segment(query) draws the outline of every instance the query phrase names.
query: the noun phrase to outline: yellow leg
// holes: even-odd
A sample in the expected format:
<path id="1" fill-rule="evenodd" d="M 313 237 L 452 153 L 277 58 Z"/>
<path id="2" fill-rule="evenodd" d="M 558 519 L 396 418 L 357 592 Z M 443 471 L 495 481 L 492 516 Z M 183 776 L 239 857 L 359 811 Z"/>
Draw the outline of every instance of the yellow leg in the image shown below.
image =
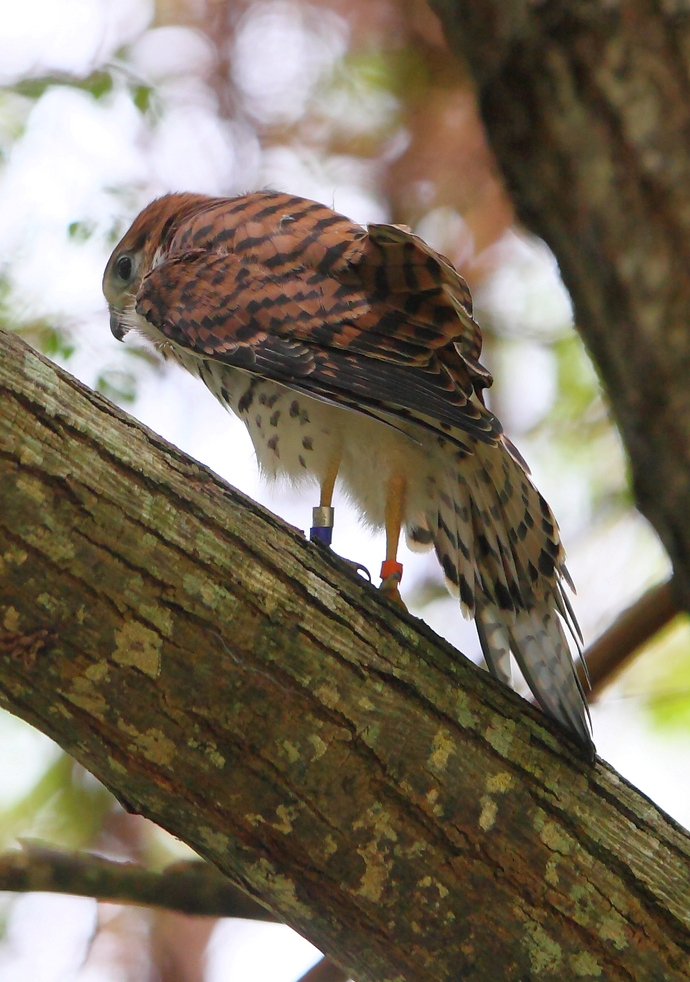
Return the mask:
<path id="1" fill-rule="evenodd" d="M 398 589 L 403 567 L 397 562 L 397 554 L 405 507 L 406 489 L 406 481 L 402 475 L 394 475 L 388 483 L 386 490 L 385 513 L 386 548 L 386 560 L 382 566 L 382 581 L 380 589 L 391 599 L 405 607 Z"/>
<path id="2" fill-rule="evenodd" d="M 334 488 L 339 470 L 342 457 L 342 450 L 340 447 L 329 463 L 329 467 L 324 479 L 321 483 L 320 492 L 320 507 L 331 507 Z"/>

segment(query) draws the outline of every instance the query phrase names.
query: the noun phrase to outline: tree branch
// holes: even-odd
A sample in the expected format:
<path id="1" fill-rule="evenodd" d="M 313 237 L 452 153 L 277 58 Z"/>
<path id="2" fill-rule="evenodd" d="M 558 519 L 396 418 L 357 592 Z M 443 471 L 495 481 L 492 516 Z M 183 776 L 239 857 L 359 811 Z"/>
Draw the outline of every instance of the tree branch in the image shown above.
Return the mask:
<path id="1" fill-rule="evenodd" d="M 265 908 L 248 897 L 215 868 L 197 860 L 175 863 L 159 873 L 148 870 L 135 863 L 113 861 L 90 853 L 61 851 L 23 840 L 20 850 L 13 850 L 0 855 L 0 891 L 29 892 L 33 891 L 62 893 L 94 898 L 100 901 L 158 907 L 189 915 L 244 918 L 274 922 L 278 919 Z"/>
<path id="2" fill-rule="evenodd" d="M 555 724 L 471 664 L 414 618 L 402 615 L 346 567 L 35 353 L 17 338 L 0 333 L 0 555 L 2 562 L 0 704 L 40 727 L 102 780 L 124 802 L 181 838 L 362 982 L 503 978 L 555 980 L 593 970 L 606 979 L 687 980 L 690 927 L 690 839 L 607 766 L 582 761 Z"/>
<path id="3" fill-rule="evenodd" d="M 265 908 L 248 897 L 215 868 L 199 860 L 178 862 L 157 873 L 131 862 L 119 862 L 89 853 L 60 851 L 22 839 L 19 850 L 13 850 L 0 855 L 0 891 L 21 892 L 50 892 L 88 897 L 99 901 L 153 907 L 194 916 L 239 918 L 274 922 L 278 919 Z M 321 958 L 298 982 L 347 982 L 348 974 L 326 958 Z"/>
<path id="4" fill-rule="evenodd" d="M 322 958 L 306 973 L 297 982 L 346 982 L 350 976 L 327 958 Z"/>

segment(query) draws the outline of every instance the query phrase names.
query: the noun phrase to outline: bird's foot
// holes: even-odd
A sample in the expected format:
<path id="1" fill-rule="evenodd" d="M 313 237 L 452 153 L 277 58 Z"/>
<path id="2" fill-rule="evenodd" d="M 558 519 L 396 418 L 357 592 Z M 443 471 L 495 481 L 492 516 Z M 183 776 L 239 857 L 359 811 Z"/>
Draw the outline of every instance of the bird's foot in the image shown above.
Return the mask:
<path id="1" fill-rule="evenodd" d="M 394 560 L 386 560 L 382 563 L 381 572 L 381 583 L 379 587 L 380 591 L 390 600 L 397 604 L 407 611 L 407 608 L 399 592 L 399 586 L 402 576 L 403 568 L 402 564 Z"/>
<path id="2" fill-rule="evenodd" d="M 327 548 L 331 548 L 334 519 L 334 508 L 323 506 L 313 508 L 313 523 L 309 533 L 309 538 L 311 542 Z M 363 573 L 370 583 L 372 582 L 371 574 L 363 564 L 340 557 L 342 561 L 352 568 L 355 572 Z"/>

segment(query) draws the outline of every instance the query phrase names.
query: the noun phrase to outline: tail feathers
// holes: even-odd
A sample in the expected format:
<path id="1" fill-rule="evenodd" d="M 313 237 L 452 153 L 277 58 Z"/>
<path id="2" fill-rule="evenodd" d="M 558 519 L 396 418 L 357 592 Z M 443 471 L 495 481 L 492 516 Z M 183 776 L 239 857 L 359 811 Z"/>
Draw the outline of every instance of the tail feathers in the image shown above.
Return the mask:
<path id="1" fill-rule="evenodd" d="M 584 694 L 575 670 L 568 644 L 558 617 L 545 603 L 541 609 L 522 611 L 510 618 L 492 604 L 478 606 L 476 624 L 483 653 L 491 675 L 507 684 L 511 684 L 510 655 L 512 651 L 525 680 L 540 707 L 572 733 L 587 751 L 590 757 L 594 756 L 590 717 Z"/>
<path id="2" fill-rule="evenodd" d="M 518 613 L 511 631 L 511 646 L 521 671 L 532 693 L 543 710 L 557 720 L 575 736 L 593 759 L 594 753 L 590 717 L 584 693 L 576 673 L 569 647 L 558 615 L 548 603 L 544 602 L 536 608 Z"/>
<path id="3" fill-rule="evenodd" d="M 433 548 L 434 537 L 426 524 L 423 518 L 419 517 L 418 524 L 407 526 L 405 530 L 407 547 L 413 552 L 426 552 Z"/>
<path id="4" fill-rule="evenodd" d="M 579 650 L 582 639 L 570 602 L 563 590 L 564 581 L 570 584 L 556 522 L 547 504 L 532 483 L 519 459 L 503 442 L 496 446 L 475 442 L 471 456 L 450 452 L 443 482 L 439 487 L 435 513 L 430 508 L 425 521 L 452 592 L 459 593 L 464 613 L 474 615 L 484 656 L 491 674 L 505 682 L 510 682 L 510 652 L 514 655 L 526 681 L 542 709 L 568 729 L 591 757 L 594 753 L 589 714 L 584 694 L 576 673 L 563 625 L 568 628 Z"/>
<path id="5" fill-rule="evenodd" d="M 505 629 L 504 621 L 494 604 L 478 608 L 476 616 L 476 626 L 482 650 L 488 669 L 494 677 L 508 685 L 512 685 L 512 676 L 510 656 L 511 652 L 511 643 L 510 638 Z"/>
<path id="6" fill-rule="evenodd" d="M 561 582 L 558 582 L 554 597 L 555 604 L 564 622 L 567 626 L 573 638 L 579 654 L 581 655 L 584 645 L 584 639 L 570 601 L 564 590 Z M 560 568 L 561 574 L 575 594 L 575 587 L 564 564 Z M 586 673 L 587 671 L 587 665 L 583 662 Z"/>
<path id="7" fill-rule="evenodd" d="M 472 521 L 471 497 L 462 474 L 456 474 L 454 470 L 447 469 L 443 475 L 439 490 L 437 514 L 427 517 L 427 523 L 433 535 L 436 552 L 444 572 L 447 585 L 452 594 L 459 597 L 464 616 L 471 618 L 475 616 L 475 603 L 479 584 L 477 563 L 475 557 L 475 534 Z"/>

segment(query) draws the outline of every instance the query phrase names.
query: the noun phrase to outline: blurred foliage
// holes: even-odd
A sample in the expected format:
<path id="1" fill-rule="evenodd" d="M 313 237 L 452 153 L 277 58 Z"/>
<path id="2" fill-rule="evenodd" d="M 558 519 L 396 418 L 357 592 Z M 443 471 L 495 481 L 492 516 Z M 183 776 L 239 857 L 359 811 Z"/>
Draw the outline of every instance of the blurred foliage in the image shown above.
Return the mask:
<path id="1" fill-rule="evenodd" d="M 607 421 L 599 381 L 593 366 L 576 335 L 572 334 L 555 341 L 552 346 L 558 364 L 558 395 L 552 411 L 552 416 L 558 425 L 572 425 L 573 421 L 580 422 L 586 418 L 605 425 Z"/>
<path id="2" fill-rule="evenodd" d="M 132 87 L 132 100 L 134 104 L 141 113 L 146 113 L 150 110 L 152 101 L 153 91 L 152 87 L 143 84 L 139 84 Z"/>
<path id="3" fill-rule="evenodd" d="M 57 360 L 68 361 L 75 352 L 75 343 L 69 331 L 39 320 L 31 322 L 25 322 L 13 329 L 31 344 L 49 357 Z"/>
<path id="4" fill-rule="evenodd" d="M 67 361 L 74 352 L 75 346 L 71 333 L 65 328 L 58 327 L 46 318 L 22 318 L 21 312 L 14 307 L 11 296 L 11 285 L 8 275 L 0 275 L 0 328 L 17 333 L 35 347 L 51 358 Z"/>
<path id="5" fill-rule="evenodd" d="M 679 616 L 647 646 L 643 656 L 633 664 L 625 679 L 624 694 L 641 700 L 653 725 L 663 732 L 687 732 L 690 728 L 690 617 L 684 614 Z"/>
<path id="6" fill-rule="evenodd" d="M 86 78 L 64 73 L 55 73 L 43 76 L 20 79 L 15 84 L 3 87 L 0 91 L 0 96 L 6 99 L 10 94 L 14 94 L 35 103 L 50 89 L 56 86 L 67 86 L 87 93 L 97 100 L 101 100 L 110 95 L 118 85 L 125 84 L 129 91 L 134 105 L 143 113 L 149 110 L 154 88 L 133 76 L 126 69 L 126 51 L 122 51 L 122 64 L 111 65 L 90 73 Z M 15 138 L 21 134 L 15 132 Z"/>
<path id="7" fill-rule="evenodd" d="M 74 221 L 69 224 L 67 229 L 69 238 L 78 242 L 85 242 L 94 234 L 94 227 L 89 223 L 81 221 Z"/>
<path id="8" fill-rule="evenodd" d="M 589 485 L 593 522 L 634 507 L 624 450 L 617 431 L 611 422 L 605 396 L 594 368 L 578 336 L 573 334 L 557 340 L 550 347 L 556 359 L 558 384 L 557 394 L 550 413 L 535 429 L 535 435 L 547 436 L 565 465 L 586 474 Z"/>
<path id="9" fill-rule="evenodd" d="M 96 382 L 96 387 L 99 392 L 120 405 L 130 405 L 135 402 L 137 394 L 137 379 L 135 373 L 114 369 L 105 369 L 99 375 Z"/>
<path id="10" fill-rule="evenodd" d="M 69 756 L 63 753 L 48 768 L 37 783 L 24 797 L 0 814 L 0 848 L 7 848 L 15 837 L 38 838 L 69 849 L 91 848 L 101 832 L 105 815 L 113 810 L 114 800 L 108 791 Z"/>
<path id="11" fill-rule="evenodd" d="M 90 94 L 96 99 L 101 99 L 113 90 L 113 78 L 108 70 L 100 70 L 92 73 L 85 78 L 81 78 L 67 74 L 56 73 L 44 76 L 21 79 L 7 89 L 32 100 L 37 100 L 51 87 L 58 85 L 65 85 L 80 89 Z"/>

